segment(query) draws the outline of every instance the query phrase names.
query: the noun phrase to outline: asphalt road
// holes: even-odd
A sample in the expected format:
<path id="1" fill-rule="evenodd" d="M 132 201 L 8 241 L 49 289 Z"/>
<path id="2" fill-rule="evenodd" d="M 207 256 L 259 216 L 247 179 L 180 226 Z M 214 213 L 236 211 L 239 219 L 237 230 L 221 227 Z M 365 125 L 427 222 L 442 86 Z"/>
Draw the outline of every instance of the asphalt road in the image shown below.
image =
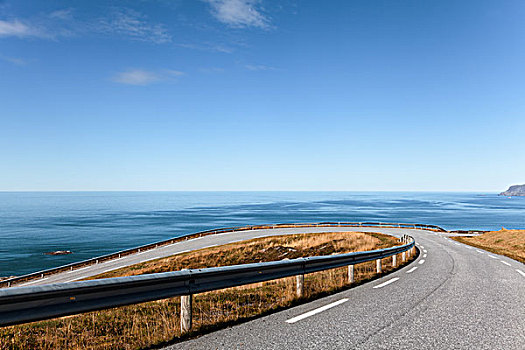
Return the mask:
<path id="1" fill-rule="evenodd" d="M 400 232 L 409 234 L 414 230 L 400 230 L 392 231 L 391 229 L 383 228 L 335 227 L 313 227 L 309 228 L 293 228 L 271 229 L 231 232 L 205 236 L 200 238 L 192 239 L 126 256 L 121 258 L 108 261 L 78 269 L 53 275 L 23 283 L 14 285 L 15 287 L 26 286 L 33 286 L 56 283 L 72 282 L 102 273 L 123 267 L 180 253 L 204 248 L 219 245 L 266 236 L 301 233 L 318 232 L 346 232 L 350 231 L 371 232 L 383 232 L 387 233 Z"/>
<path id="2" fill-rule="evenodd" d="M 408 233 L 415 237 L 421 253 L 415 262 L 385 277 L 343 292 L 245 323 L 171 346 L 165 349 L 505 349 L 525 349 L 525 266 L 511 259 L 493 254 L 452 241 L 446 235 L 427 231 L 372 228 L 368 230 L 396 234 Z"/>
<path id="3" fill-rule="evenodd" d="M 166 349 L 419 349 L 525 349 L 525 266 L 513 260 L 449 240 L 448 235 L 429 231 L 387 228 L 294 228 L 237 232 L 206 236 L 155 249 L 116 260 L 26 283 L 23 285 L 34 285 L 72 281 L 131 264 L 196 249 L 264 236 L 312 232 L 358 231 L 381 232 L 398 236 L 405 234 L 414 236 L 419 245 L 420 257 L 408 266 L 382 278 L 346 291 L 168 347 Z"/>

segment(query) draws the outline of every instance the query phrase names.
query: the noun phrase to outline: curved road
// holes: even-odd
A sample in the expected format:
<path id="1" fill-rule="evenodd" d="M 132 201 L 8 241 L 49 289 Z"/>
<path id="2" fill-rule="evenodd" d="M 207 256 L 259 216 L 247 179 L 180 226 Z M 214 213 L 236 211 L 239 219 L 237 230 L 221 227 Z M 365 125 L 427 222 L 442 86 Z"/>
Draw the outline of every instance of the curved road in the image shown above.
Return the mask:
<path id="1" fill-rule="evenodd" d="M 395 349 L 525 349 L 525 266 L 517 261 L 458 243 L 449 239 L 448 235 L 429 231 L 388 228 L 342 228 L 297 228 L 247 231 L 212 235 L 179 243 L 67 273 L 57 274 L 46 279 L 29 282 L 23 285 L 33 285 L 69 281 L 97 274 L 103 271 L 162 256 L 167 256 L 179 252 L 263 236 L 312 232 L 356 231 L 381 232 L 398 236 L 405 233 L 414 236 L 421 252 L 417 260 L 406 267 L 382 278 L 346 291 L 171 346 L 165 349 Z"/>

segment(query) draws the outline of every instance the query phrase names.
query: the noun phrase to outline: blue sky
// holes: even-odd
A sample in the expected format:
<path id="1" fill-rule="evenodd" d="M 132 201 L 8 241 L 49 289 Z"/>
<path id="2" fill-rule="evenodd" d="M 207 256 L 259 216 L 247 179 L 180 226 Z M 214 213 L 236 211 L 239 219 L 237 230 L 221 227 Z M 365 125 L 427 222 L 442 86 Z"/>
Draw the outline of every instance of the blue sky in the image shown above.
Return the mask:
<path id="1" fill-rule="evenodd" d="M 369 190 L 498 191 L 513 183 L 525 183 L 525 3 L 520 0 L 364 1 L 174 0 L 112 1 L 0 0 L 0 190 Z"/>

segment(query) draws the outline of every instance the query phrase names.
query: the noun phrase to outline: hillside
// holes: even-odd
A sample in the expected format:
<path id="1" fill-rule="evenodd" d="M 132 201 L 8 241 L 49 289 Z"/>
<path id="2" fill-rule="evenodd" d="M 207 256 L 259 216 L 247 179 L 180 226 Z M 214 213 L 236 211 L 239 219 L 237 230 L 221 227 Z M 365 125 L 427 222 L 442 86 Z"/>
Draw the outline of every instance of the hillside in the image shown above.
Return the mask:
<path id="1" fill-rule="evenodd" d="M 523 185 L 516 185 L 510 186 L 508 190 L 500 193 L 500 195 L 505 196 L 525 196 L 525 184 Z"/>

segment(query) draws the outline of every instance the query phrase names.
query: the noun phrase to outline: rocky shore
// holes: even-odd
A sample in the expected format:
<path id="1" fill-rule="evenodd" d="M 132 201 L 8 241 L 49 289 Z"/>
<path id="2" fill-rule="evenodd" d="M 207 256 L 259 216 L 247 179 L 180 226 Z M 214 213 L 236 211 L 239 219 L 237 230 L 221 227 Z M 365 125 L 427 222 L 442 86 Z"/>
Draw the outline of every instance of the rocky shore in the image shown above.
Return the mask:
<path id="1" fill-rule="evenodd" d="M 525 184 L 523 185 L 516 185 L 510 186 L 508 190 L 500 193 L 500 195 L 505 196 L 525 196 Z"/>

